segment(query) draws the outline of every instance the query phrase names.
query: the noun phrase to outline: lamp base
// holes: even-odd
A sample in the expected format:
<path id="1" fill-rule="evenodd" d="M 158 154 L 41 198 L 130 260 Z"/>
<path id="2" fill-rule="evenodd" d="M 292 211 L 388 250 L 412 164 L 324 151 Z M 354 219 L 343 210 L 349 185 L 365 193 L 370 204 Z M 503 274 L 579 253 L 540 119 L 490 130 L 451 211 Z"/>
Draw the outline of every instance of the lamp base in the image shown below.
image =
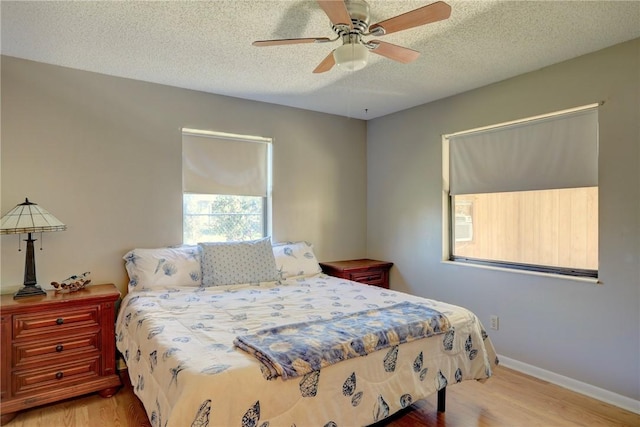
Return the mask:
<path id="1" fill-rule="evenodd" d="M 46 293 L 40 286 L 33 284 L 35 285 L 26 285 L 16 293 L 14 294 L 13 299 L 17 299 L 34 296 L 46 295 Z"/>

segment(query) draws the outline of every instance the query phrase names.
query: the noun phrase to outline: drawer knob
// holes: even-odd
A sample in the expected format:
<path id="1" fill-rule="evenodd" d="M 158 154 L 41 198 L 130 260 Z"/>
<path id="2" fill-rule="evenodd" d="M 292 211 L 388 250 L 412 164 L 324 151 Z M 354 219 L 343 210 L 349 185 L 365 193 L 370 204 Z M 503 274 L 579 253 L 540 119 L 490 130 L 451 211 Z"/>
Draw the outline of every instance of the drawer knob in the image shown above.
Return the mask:
<path id="1" fill-rule="evenodd" d="M 56 352 L 62 352 L 63 350 L 63 346 L 62 344 L 58 344 L 55 348 Z"/>
<path id="2" fill-rule="evenodd" d="M 61 379 L 62 379 L 64 374 L 62 374 L 64 373 L 60 371 L 55 374 L 56 379 L 60 380 Z"/>
<path id="3" fill-rule="evenodd" d="M 64 319 L 62 318 L 57 318 L 56 320 L 56 324 L 61 325 L 64 323 Z"/>

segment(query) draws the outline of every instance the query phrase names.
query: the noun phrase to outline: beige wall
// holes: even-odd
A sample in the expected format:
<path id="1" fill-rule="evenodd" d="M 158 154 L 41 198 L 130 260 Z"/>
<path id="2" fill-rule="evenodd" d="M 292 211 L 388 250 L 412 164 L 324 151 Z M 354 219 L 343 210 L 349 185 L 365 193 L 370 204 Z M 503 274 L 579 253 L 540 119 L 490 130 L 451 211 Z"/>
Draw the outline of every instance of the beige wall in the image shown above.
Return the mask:
<path id="1" fill-rule="evenodd" d="M 273 137 L 273 240 L 307 240 L 315 245 L 317 256 L 322 260 L 362 257 L 366 251 L 366 125 L 364 121 L 80 71 L 3 56 L 1 64 L 1 209 L 2 215 L 28 197 L 51 212 L 68 226 L 68 231 L 43 234 L 43 252 L 36 241 L 36 264 L 39 283 L 44 284 L 85 271 L 91 271 L 94 282 L 114 282 L 124 291 L 127 279 L 121 256 L 133 247 L 154 247 L 181 243 L 182 234 L 181 167 L 181 127 Z M 1 289 L 3 293 L 14 292 L 23 282 L 24 250 L 18 253 L 18 236 L 1 236 Z"/>
<path id="2" fill-rule="evenodd" d="M 181 126 L 274 137 L 274 237 L 278 240 L 305 239 L 314 243 L 320 260 L 367 256 L 394 261 L 391 280 L 393 288 L 470 307 L 486 325 L 490 314 L 500 315 L 500 330 L 490 333 L 500 354 L 634 399 L 640 399 L 640 43 L 639 39 L 483 88 L 367 122 L 128 80 L 2 57 L 1 210 L 3 214 L 27 196 L 55 214 L 70 227 L 66 232 L 44 234 L 44 252 L 36 251 L 39 282 L 46 283 L 89 269 L 96 282 L 113 281 L 124 290 L 126 280 L 121 257 L 128 249 L 179 243 L 181 236 L 181 184 L 180 131 Z M 558 279 L 483 270 L 442 264 L 442 180 L 441 135 L 599 101 L 606 101 L 600 113 L 600 286 Z M 1 236 L 1 291 L 12 292 L 22 281 L 24 252 L 18 253 L 16 236 Z"/>
<path id="3" fill-rule="evenodd" d="M 504 356 L 640 401 L 640 39 L 632 41 L 495 84 L 368 122 L 368 256 L 395 262 L 391 276 L 392 288 L 469 307 L 488 326 L 490 314 L 500 316 L 500 331 L 489 331 L 498 352 Z M 495 271 L 442 263 L 442 135 L 591 103 L 605 100 L 599 114 L 600 140 L 599 163 L 599 253 L 601 285 L 554 278 Z"/>

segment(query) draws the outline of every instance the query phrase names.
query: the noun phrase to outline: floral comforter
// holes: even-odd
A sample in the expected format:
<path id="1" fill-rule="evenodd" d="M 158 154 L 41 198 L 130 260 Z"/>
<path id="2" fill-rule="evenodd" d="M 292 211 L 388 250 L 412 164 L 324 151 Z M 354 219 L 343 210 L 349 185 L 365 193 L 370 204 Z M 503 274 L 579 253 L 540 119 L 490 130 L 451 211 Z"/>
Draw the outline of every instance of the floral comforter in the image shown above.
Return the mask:
<path id="1" fill-rule="evenodd" d="M 141 400 L 153 426 L 169 427 L 198 426 L 352 426 L 372 424 L 450 384 L 466 380 L 482 380 L 490 377 L 497 360 L 494 348 L 476 316 L 464 308 L 319 274 L 275 282 L 202 288 L 198 287 L 162 288 L 130 293 L 123 300 L 116 325 L 117 347 L 124 356 L 135 393 Z M 431 327 L 440 330 L 431 337 L 395 342 L 363 355 L 304 372 L 297 377 L 266 379 L 260 361 L 234 345 L 235 338 L 286 325 L 324 322 L 333 318 L 352 318 L 352 314 L 401 305 L 415 304 L 441 314 L 447 322 Z"/>

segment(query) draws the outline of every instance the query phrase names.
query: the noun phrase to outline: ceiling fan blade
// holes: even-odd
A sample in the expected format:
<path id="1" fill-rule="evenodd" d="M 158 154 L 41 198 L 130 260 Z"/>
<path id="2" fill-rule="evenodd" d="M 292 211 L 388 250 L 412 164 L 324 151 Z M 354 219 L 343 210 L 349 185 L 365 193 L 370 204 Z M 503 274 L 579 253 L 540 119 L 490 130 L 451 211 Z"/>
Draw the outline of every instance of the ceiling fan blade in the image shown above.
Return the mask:
<path id="1" fill-rule="evenodd" d="M 266 46 L 287 45 L 295 44 L 316 43 L 323 43 L 332 41 L 328 38 L 295 38 L 293 39 L 284 39 L 268 40 L 254 41 L 251 45 L 262 47 Z"/>
<path id="2" fill-rule="evenodd" d="M 420 52 L 408 48 L 377 40 L 373 40 L 368 43 L 368 45 L 376 45 L 376 47 L 370 50 L 371 52 L 405 64 L 415 61 L 420 56 Z"/>
<path id="3" fill-rule="evenodd" d="M 323 73 L 329 71 L 335 64 L 335 60 L 333 55 L 333 51 L 323 59 L 323 60 L 313 71 L 313 73 Z"/>
<path id="4" fill-rule="evenodd" d="M 346 6 L 343 0 L 317 0 L 317 2 L 334 25 L 342 24 L 348 26 L 349 28 L 353 28 L 352 21 Z"/>
<path id="5" fill-rule="evenodd" d="M 449 18 L 451 11 L 451 6 L 444 2 L 440 1 L 425 6 L 372 25 L 369 28 L 370 33 L 377 35 L 389 34 L 395 32 L 435 22 Z"/>

